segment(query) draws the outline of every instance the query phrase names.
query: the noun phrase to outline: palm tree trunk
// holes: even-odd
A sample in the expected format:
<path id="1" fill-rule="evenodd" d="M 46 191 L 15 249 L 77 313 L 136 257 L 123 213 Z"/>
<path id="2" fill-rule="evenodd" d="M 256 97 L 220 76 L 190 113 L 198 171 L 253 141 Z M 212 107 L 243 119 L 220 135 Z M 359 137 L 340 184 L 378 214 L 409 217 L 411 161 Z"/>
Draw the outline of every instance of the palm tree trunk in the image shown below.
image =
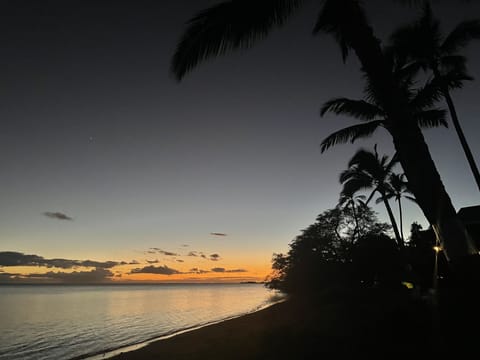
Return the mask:
<path id="1" fill-rule="evenodd" d="M 356 212 L 355 205 L 353 198 L 352 197 L 351 202 L 352 213 L 354 220 L 355 224 L 355 228 L 353 234 L 353 239 L 351 240 L 355 240 L 357 234 L 359 230 L 359 225 L 357 216 Z"/>
<path id="2" fill-rule="evenodd" d="M 402 242 L 404 244 L 405 242 L 403 230 L 403 218 L 401 202 L 401 196 L 398 197 L 399 214 L 400 230 Z"/>
<path id="3" fill-rule="evenodd" d="M 404 244 L 402 239 L 400 236 L 397 224 L 391 208 L 389 203 L 384 193 L 381 193 L 382 200 L 385 206 L 392 225 L 393 229 L 396 239 L 398 246 L 399 244 L 400 249 L 404 249 Z"/>
<path id="4" fill-rule="evenodd" d="M 388 116 L 391 120 L 391 125 L 388 129 L 393 138 L 395 148 L 399 155 L 400 163 L 411 186 L 411 190 L 416 198 L 425 216 L 434 229 L 444 248 L 446 257 L 453 263 L 461 263 L 466 256 L 479 254 L 460 221 L 442 182 L 420 129 L 406 109 L 407 100 L 396 85 L 391 72 L 383 55 L 379 40 L 374 36 L 372 28 L 359 16 L 357 21 L 351 21 L 342 29 L 345 40 L 355 52 L 377 93 L 381 95 L 381 99 Z M 349 11 L 353 13 L 362 13 L 362 8 L 358 1 L 350 0 L 344 4 L 350 7 Z"/>
<path id="5" fill-rule="evenodd" d="M 474 177 L 476 182 L 476 184 L 480 192 L 480 173 L 474 159 L 469 146 L 465 137 L 462 129 L 459 122 L 454 104 L 449 92 L 447 88 L 443 92 L 445 98 L 450 112 L 451 118 L 458 136 L 461 144 Z"/>

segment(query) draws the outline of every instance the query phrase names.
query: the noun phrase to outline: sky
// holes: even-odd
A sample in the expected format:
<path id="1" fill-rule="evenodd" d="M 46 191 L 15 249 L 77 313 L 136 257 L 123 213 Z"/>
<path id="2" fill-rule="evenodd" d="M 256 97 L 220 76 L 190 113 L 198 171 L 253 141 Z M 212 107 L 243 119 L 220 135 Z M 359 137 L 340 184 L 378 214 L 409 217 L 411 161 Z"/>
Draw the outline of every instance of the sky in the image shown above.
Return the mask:
<path id="1" fill-rule="evenodd" d="M 380 130 L 371 138 L 320 152 L 320 142 L 332 132 L 355 123 L 352 119 L 330 115 L 320 118 L 319 110 L 324 101 L 341 96 L 361 99 L 363 86 L 357 60 L 352 56 L 344 64 L 337 44 L 327 35 L 311 36 L 319 2 L 310 2 L 283 27 L 251 49 L 206 62 L 179 83 L 170 73 L 170 62 L 187 20 L 200 10 L 219 2 L 214 0 L 60 1 L 31 1 L 5 0 L 0 3 L 1 82 L 0 87 L 0 282 L 196 281 L 262 281 L 270 271 L 272 253 L 288 252 L 288 244 L 323 211 L 335 207 L 341 187 L 337 178 L 355 151 L 361 147 L 393 155 L 391 137 Z M 456 209 L 479 204 L 479 194 L 453 128 L 424 131 L 430 151 Z M 475 158 L 480 158 L 478 80 L 453 93 L 459 117 Z M 386 1 L 368 1 L 367 13 L 378 37 L 384 41 L 392 29 L 415 18 L 417 10 Z M 480 15 L 479 2 L 454 3 L 436 2 L 433 8 L 447 33 L 457 22 Z M 471 75 L 480 78 L 480 43 L 473 42 L 466 50 Z M 406 235 L 412 222 L 429 225 L 415 204 L 406 202 L 404 228 Z M 374 205 L 381 221 L 388 221 L 383 207 Z"/>

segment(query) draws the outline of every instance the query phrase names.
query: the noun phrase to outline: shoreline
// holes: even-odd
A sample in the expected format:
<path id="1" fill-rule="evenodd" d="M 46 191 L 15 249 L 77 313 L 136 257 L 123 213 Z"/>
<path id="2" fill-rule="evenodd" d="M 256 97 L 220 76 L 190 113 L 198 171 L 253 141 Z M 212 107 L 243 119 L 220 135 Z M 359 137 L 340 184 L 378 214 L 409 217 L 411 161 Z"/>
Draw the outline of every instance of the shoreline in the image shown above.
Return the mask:
<path id="1" fill-rule="evenodd" d="M 149 341 L 137 348 L 123 348 L 117 350 L 115 355 L 107 358 L 111 360 L 141 360 L 167 358 L 171 360 L 182 359 L 208 359 L 212 360 L 221 359 L 237 359 L 239 354 L 254 353 L 245 340 L 253 337 L 256 332 L 262 332 L 270 328 L 274 318 L 285 319 L 285 306 L 289 302 L 283 299 L 262 307 L 254 311 L 215 322 L 184 330 Z M 233 342 L 237 343 L 244 350 L 236 351 Z M 88 360 L 108 359 L 100 354 L 97 358 Z M 249 357 L 241 355 L 241 359 Z"/>
<path id="2" fill-rule="evenodd" d="M 255 312 L 190 331 L 162 340 L 154 341 L 143 347 L 111 357 L 110 360 L 156 360 L 160 359 L 179 360 L 253 360 L 316 359 L 326 355 L 344 358 L 362 355 L 373 356 L 387 356 L 420 354 L 425 355 L 439 352 L 432 336 L 432 320 L 429 308 L 426 304 L 413 300 L 405 294 L 393 291 L 382 294 L 371 293 L 324 296 L 316 301 L 306 298 L 289 299 Z M 403 336 L 407 333 L 411 335 L 408 340 Z"/>
<path id="3" fill-rule="evenodd" d="M 187 334 L 211 326 L 220 325 L 225 322 L 237 319 L 252 314 L 263 311 L 287 300 L 283 297 L 282 299 L 273 301 L 258 307 L 250 311 L 229 317 L 177 330 L 157 336 L 147 340 L 113 349 L 108 349 L 92 354 L 72 358 L 69 360 L 92 360 L 115 359 L 121 355 L 129 354 L 149 346 L 150 345 L 170 339 L 183 334 Z"/>

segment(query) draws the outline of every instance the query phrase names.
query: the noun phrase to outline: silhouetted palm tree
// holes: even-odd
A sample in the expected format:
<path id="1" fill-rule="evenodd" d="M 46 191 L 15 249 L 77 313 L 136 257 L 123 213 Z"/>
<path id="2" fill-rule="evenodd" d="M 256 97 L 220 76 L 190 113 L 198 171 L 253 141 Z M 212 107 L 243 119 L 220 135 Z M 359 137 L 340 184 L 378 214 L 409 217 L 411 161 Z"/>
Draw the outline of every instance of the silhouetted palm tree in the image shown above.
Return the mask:
<path id="1" fill-rule="evenodd" d="M 390 173 L 388 180 L 389 188 L 386 194 L 386 198 L 389 199 L 394 198 L 398 202 L 400 234 L 403 242 L 405 240 L 403 232 L 403 213 L 401 201 L 402 197 L 408 198 L 410 200 L 416 202 L 415 198 L 410 196 L 411 192 L 408 188 L 408 183 L 405 179 L 404 174 Z M 379 203 L 381 199 L 377 199 L 377 203 Z"/>
<path id="2" fill-rule="evenodd" d="M 441 89 L 449 109 L 451 118 L 479 190 L 480 190 L 480 173 L 461 127 L 450 91 L 451 89 L 462 88 L 464 80 L 474 80 L 466 72 L 466 59 L 460 52 L 468 45 L 471 40 L 480 39 L 480 20 L 470 20 L 461 22 L 447 35 L 442 34 L 439 21 L 434 18 L 430 4 L 426 2 L 421 17 L 411 25 L 398 29 L 392 36 L 395 47 L 408 56 L 412 62 L 425 70 L 430 70 Z"/>
<path id="3" fill-rule="evenodd" d="M 356 100 L 345 98 L 337 98 L 330 100 L 323 104 L 320 113 L 323 117 L 326 113 L 331 112 L 337 115 L 345 115 L 361 121 L 363 123 L 344 128 L 331 134 L 324 139 L 321 144 L 321 151 L 323 152 L 336 144 L 349 142 L 353 143 L 360 138 L 369 137 L 379 128 L 383 128 L 392 134 L 393 125 L 388 110 L 383 108 L 384 105 L 375 88 L 371 84 L 367 74 L 366 79 L 367 85 L 365 89 L 366 97 L 361 100 Z M 403 96 L 407 101 L 404 106 L 409 112 L 414 120 L 420 128 L 426 128 L 442 126 L 448 127 L 445 117 L 446 114 L 444 110 L 434 108 L 433 104 L 439 99 L 440 93 L 438 86 L 431 82 L 427 82 L 422 88 L 414 90 L 412 87 L 414 80 L 415 71 L 410 67 L 400 65 L 397 70 L 392 70 L 399 85 L 398 89 L 402 91 Z M 397 66 L 392 57 L 391 64 L 393 68 Z"/>
<path id="4" fill-rule="evenodd" d="M 354 193 L 350 193 L 342 192 L 337 206 L 342 209 L 346 209 L 348 208 L 351 210 L 354 221 L 355 227 L 353 230 L 352 238 L 352 242 L 356 241 L 358 236 L 363 236 L 362 231 L 359 226 L 358 212 L 357 209 L 359 207 L 363 207 L 367 206 L 366 201 L 366 195 L 355 195 Z"/>
<path id="5" fill-rule="evenodd" d="M 391 191 L 388 179 L 394 166 L 398 163 L 398 159 L 394 156 L 391 160 L 386 156 L 379 157 L 377 152 L 371 152 L 363 149 L 359 149 L 350 160 L 348 164 L 348 169 L 342 172 L 340 176 L 340 183 L 344 185 L 340 196 L 347 196 L 355 193 L 361 190 L 366 190 L 373 189 L 367 201 L 367 204 L 377 191 L 380 195 L 380 198 L 384 204 L 391 222 L 397 243 L 401 249 L 404 247 L 403 241 L 400 235 L 396 221 L 388 201 L 387 194 Z"/>
<path id="6" fill-rule="evenodd" d="M 384 52 L 368 21 L 363 8 L 358 0 L 323 0 L 321 8 L 314 29 L 314 33 L 324 32 L 333 35 L 340 45 L 344 59 L 352 49 L 358 58 L 391 122 L 390 130 L 397 153 L 412 190 L 422 210 L 440 238 L 446 253 L 451 260 L 460 260 L 465 256 L 478 254 L 477 250 L 466 234 L 441 180 L 414 115 L 405 106 L 408 102 L 398 87 Z M 218 4 L 199 13 L 190 20 L 173 57 L 172 71 L 179 80 L 201 62 L 208 58 L 224 54 L 232 50 L 249 48 L 258 40 L 267 36 L 273 28 L 283 25 L 302 4 L 303 0 L 232 0 Z"/>

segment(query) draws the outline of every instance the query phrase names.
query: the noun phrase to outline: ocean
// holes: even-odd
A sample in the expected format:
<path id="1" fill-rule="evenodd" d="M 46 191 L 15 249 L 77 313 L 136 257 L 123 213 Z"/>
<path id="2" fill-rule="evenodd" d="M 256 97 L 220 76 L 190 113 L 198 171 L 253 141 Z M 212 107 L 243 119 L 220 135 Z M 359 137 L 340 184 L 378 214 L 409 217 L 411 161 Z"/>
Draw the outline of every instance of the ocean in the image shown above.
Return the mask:
<path id="1" fill-rule="evenodd" d="M 275 293 L 267 289 L 261 284 L 154 284 L 144 285 L 0 285 L 0 360 L 55 360 L 107 358 L 119 351 L 131 350 L 157 338 L 252 312 L 268 306 L 275 299 Z"/>

